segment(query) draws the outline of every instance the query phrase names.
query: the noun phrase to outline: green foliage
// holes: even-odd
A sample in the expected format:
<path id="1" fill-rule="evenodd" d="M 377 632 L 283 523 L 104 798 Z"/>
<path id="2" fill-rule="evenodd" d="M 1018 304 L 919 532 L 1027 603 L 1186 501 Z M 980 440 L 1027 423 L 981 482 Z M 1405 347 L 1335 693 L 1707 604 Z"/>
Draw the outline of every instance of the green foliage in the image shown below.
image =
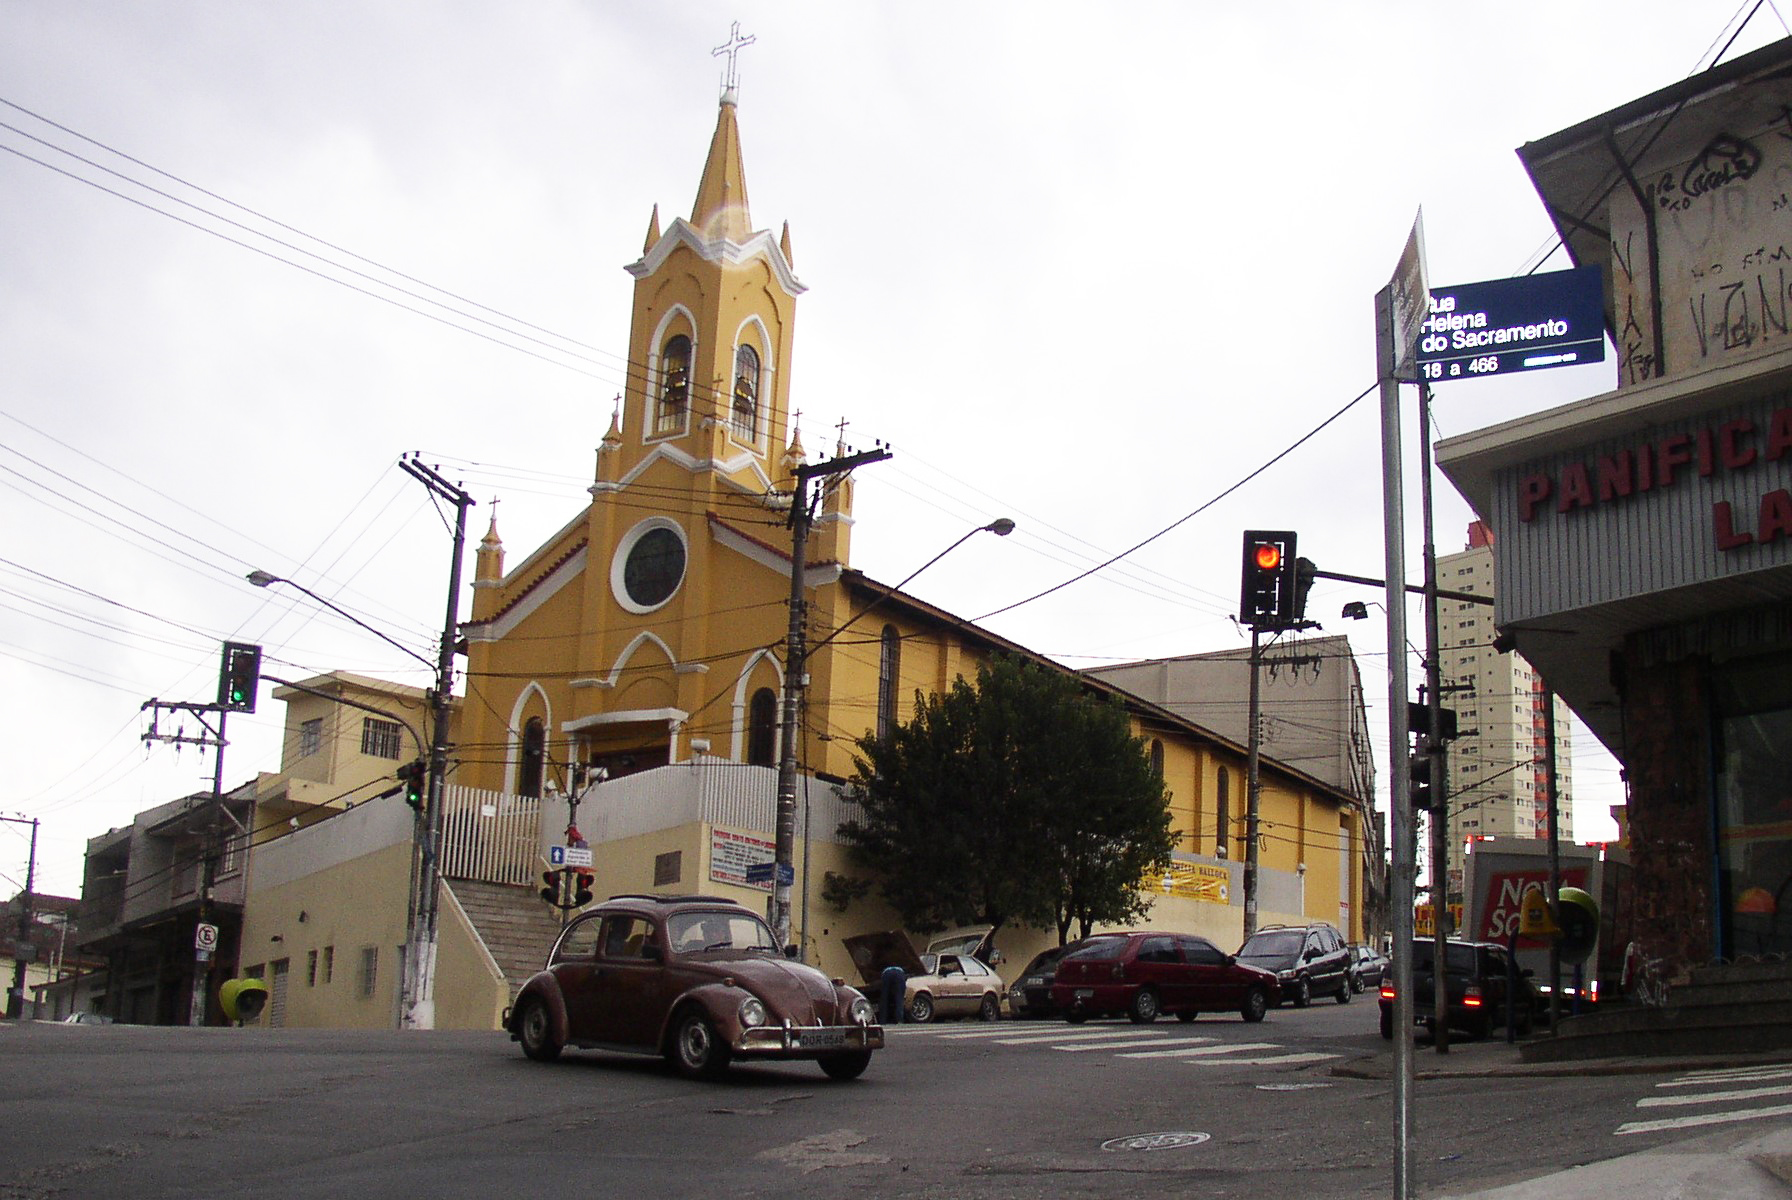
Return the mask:
<path id="1" fill-rule="evenodd" d="M 1123 708 L 1088 691 L 1074 676 L 1024 661 L 1000 658 L 980 668 L 974 686 L 960 677 L 947 692 L 917 695 L 914 717 L 883 742 L 869 735 L 859 741 L 854 784 L 862 815 L 841 828 L 858 861 L 881 876 L 883 896 L 916 933 L 972 922 L 1056 926 L 1063 941 L 1070 924 L 1127 923 L 1148 912 L 1150 897 L 1140 892 L 1141 881 L 1166 869 L 1175 841 L 1163 788 Z"/>
<path id="2" fill-rule="evenodd" d="M 845 913 L 853 901 L 865 896 L 874 885 L 872 880 L 855 878 L 825 870 L 821 898 L 837 912 Z"/>

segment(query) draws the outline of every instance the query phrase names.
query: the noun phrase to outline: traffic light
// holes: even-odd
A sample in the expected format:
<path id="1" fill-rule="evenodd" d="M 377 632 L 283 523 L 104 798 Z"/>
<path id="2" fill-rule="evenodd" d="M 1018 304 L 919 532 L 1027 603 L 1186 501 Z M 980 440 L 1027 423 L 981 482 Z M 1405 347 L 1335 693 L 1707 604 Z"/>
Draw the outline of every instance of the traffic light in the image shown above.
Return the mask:
<path id="1" fill-rule="evenodd" d="M 1293 578 L 1292 615 L 1295 620 L 1304 620 L 1308 596 L 1316 576 L 1317 569 L 1312 560 L 1304 557 L 1295 558 Z"/>
<path id="2" fill-rule="evenodd" d="M 1438 806 L 1439 793 L 1432 778 L 1433 759 L 1428 748 L 1428 739 L 1421 737 L 1418 741 L 1416 750 L 1409 762 L 1410 792 L 1414 809 L 1420 811 L 1434 811 Z"/>
<path id="3" fill-rule="evenodd" d="M 593 896 L 594 873 L 586 870 L 576 870 L 574 874 L 574 892 L 573 901 L 576 906 L 581 907 L 590 903 Z"/>
<path id="4" fill-rule="evenodd" d="M 539 894 L 546 903 L 556 907 L 563 907 L 561 900 L 563 872 L 559 869 L 551 869 L 543 872 L 544 886 L 539 890 Z"/>
<path id="5" fill-rule="evenodd" d="M 1240 622 L 1256 630 L 1282 630 L 1299 619 L 1295 609 L 1297 598 L 1296 573 L 1297 569 L 1296 534 L 1291 531 L 1244 531 L 1241 570 Z"/>
<path id="6" fill-rule="evenodd" d="M 398 768 L 395 775 L 404 785 L 406 803 L 414 809 L 421 811 L 424 804 L 427 774 L 427 763 L 422 759 L 417 759 Z"/>
<path id="7" fill-rule="evenodd" d="M 256 706 L 261 652 L 261 646 L 226 641 L 223 647 L 219 683 L 218 706 L 224 710 L 254 713 Z"/>

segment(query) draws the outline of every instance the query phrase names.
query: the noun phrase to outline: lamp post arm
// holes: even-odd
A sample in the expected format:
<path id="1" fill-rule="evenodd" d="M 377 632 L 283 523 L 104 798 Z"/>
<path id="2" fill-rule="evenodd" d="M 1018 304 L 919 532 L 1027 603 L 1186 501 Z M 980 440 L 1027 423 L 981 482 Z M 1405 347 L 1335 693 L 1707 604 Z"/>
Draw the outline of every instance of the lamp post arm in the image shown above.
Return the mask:
<path id="1" fill-rule="evenodd" d="M 275 583 L 283 583 L 294 588 L 335 613 L 408 655 L 435 671 L 438 666 L 414 649 L 399 642 L 389 635 L 350 613 L 335 603 L 296 581 L 257 570 L 249 573 L 245 578 L 256 586 L 265 588 Z"/>
<path id="2" fill-rule="evenodd" d="M 804 656 L 805 660 L 817 650 L 832 641 L 878 605 L 900 590 L 915 578 L 978 533 L 988 531 L 1004 537 L 1014 529 L 1014 522 L 1004 517 L 988 524 L 971 529 L 896 584 L 885 587 L 883 591 L 834 630 L 808 647 Z"/>

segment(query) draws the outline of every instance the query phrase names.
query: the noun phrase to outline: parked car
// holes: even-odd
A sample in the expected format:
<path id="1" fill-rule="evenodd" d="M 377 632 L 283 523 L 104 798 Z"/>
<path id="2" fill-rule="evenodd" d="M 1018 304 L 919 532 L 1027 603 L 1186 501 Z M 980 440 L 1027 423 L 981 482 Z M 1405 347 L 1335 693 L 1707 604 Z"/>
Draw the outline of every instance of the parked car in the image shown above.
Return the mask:
<path id="1" fill-rule="evenodd" d="M 622 895 L 596 905 L 568 924 L 556 941 L 544 970 L 528 980 L 504 1018 L 505 1028 L 533 1061 L 553 1061 L 567 1045 L 665 1056 L 687 1077 L 714 1077 L 734 1060 L 813 1059 L 834 1080 L 860 1076 L 885 1038 L 871 1005 L 858 991 L 808 965 L 786 959 L 765 922 L 739 903 L 716 897 Z"/>
<path id="2" fill-rule="evenodd" d="M 1351 957 L 1350 978 L 1353 992 L 1360 993 L 1368 989 L 1379 987 L 1390 965 L 1386 956 L 1375 947 L 1367 944 L 1354 944 L 1349 947 Z"/>
<path id="3" fill-rule="evenodd" d="M 1508 957 L 1506 948 L 1497 943 L 1449 939 L 1445 948 L 1445 979 L 1448 1025 L 1479 1039 L 1505 1024 L 1508 989 Z M 1434 939 L 1426 938 L 1413 940 L 1413 1014 L 1415 1025 L 1435 1032 Z M 1514 1029 L 1520 1036 L 1530 1033 L 1540 999 L 1528 969 L 1516 974 L 1517 988 L 1512 994 L 1514 1001 Z M 1385 977 L 1380 988 L 1380 1025 L 1383 1038 L 1392 1039 L 1394 1031 L 1395 980 Z"/>
<path id="4" fill-rule="evenodd" d="M 1135 1023 L 1150 1023 L 1161 1013 L 1172 1013 L 1187 1022 L 1202 1012 L 1238 1011 L 1246 1021 L 1258 1022 L 1278 999 L 1278 988 L 1274 975 L 1228 956 L 1204 938 L 1183 934 L 1136 932 L 1097 939 L 1059 960 L 1051 992 L 1052 1002 L 1073 1025 L 1094 1016 L 1125 1014 Z"/>
<path id="5" fill-rule="evenodd" d="M 1315 996 L 1333 995 L 1340 1004 L 1348 1003 L 1352 995 L 1349 973 L 1350 957 L 1339 931 L 1330 924 L 1321 922 L 1300 926 L 1269 926 L 1261 928 L 1247 940 L 1237 953 L 1238 961 L 1273 972 L 1280 983 L 1282 997 L 1298 1007 L 1307 1007 Z"/>
<path id="6" fill-rule="evenodd" d="M 78 1024 L 92 1024 L 97 1025 L 110 1024 L 115 1021 L 111 1016 L 95 1012 L 78 1011 L 69 1014 L 61 1019 L 61 1023 Z"/>
<path id="7" fill-rule="evenodd" d="M 1121 936 L 1116 934 L 1099 934 L 1086 939 L 1079 939 L 1058 947 L 1051 947 L 1035 956 L 1018 976 L 1008 992 L 1009 1012 L 1016 1017 L 1050 1017 L 1060 1015 L 1060 1011 L 1050 997 L 1058 962 L 1064 957 L 1100 938 Z"/>
<path id="8" fill-rule="evenodd" d="M 917 954 L 908 936 L 900 931 L 858 935 L 843 941 L 863 979 L 865 995 L 874 999 L 881 996 L 883 971 L 891 964 L 902 968 L 906 976 L 904 1011 L 907 1020 L 923 1024 L 940 1017 L 978 1016 L 989 1021 L 1000 1019 L 1003 983 L 999 975 L 977 955 L 986 952 L 993 927 L 984 926 L 947 933 L 929 942 L 927 951 Z"/>

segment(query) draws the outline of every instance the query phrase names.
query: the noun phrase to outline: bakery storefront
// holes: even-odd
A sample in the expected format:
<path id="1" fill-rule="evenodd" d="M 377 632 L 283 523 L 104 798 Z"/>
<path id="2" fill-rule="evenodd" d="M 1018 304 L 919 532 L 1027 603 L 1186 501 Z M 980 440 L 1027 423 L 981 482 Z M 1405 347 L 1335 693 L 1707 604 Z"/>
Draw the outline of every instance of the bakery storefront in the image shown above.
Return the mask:
<path id="1" fill-rule="evenodd" d="M 1792 953 L 1792 498 L 1792 81 L 1792 40 L 1788 39 L 1519 150 L 1577 265 L 1602 266 L 1620 383 L 1617 390 L 1439 443 L 1437 462 L 1495 533 L 1498 627 L 1625 766 L 1636 936 L 1649 953 L 1679 964 Z"/>

